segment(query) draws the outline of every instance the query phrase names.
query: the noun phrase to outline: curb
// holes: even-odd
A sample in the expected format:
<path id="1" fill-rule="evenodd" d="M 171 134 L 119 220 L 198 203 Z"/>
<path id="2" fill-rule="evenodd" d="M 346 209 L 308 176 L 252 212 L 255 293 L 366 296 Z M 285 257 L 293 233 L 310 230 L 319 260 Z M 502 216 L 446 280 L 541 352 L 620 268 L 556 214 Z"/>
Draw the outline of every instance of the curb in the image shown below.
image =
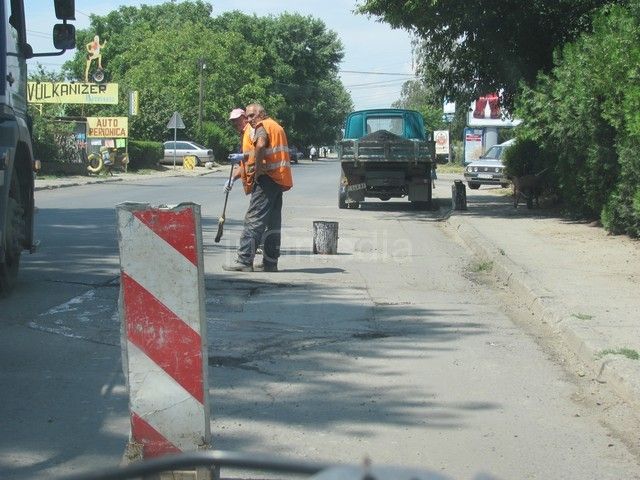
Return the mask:
<path id="1" fill-rule="evenodd" d="M 120 182 L 142 178 L 172 178 L 186 176 L 178 173 L 174 174 L 160 175 L 149 174 L 133 178 L 129 177 L 108 178 L 83 181 L 74 181 L 67 183 L 62 183 L 39 186 L 35 186 L 34 191 L 48 190 L 87 185 Z M 223 167 L 217 167 L 195 175 L 199 177 L 208 175 L 222 171 Z"/>
<path id="2" fill-rule="evenodd" d="M 96 180 L 84 182 L 62 183 L 54 185 L 36 186 L 33 191 L 48 190 L 70 187 L 86 185 L 108 183 L 125 181 L 123 178 L 116 178 L 112 179 Z"/>
<path id="3" fill-rule="evenodd" d="M 540 326 L 551 330 L 571 352 L 576 355 L 591 372 L 596 382 L 609 384 L 618 395 L 635 409 L 640 412 L 640 366 L 637 361 L 618 356 L 608 356 L 599 359 L 599 353 L 609 346 L 602 337 L 591 328 L 572 316 L 566 307 L 553 294 L 537 283 L 533 277 L 527 273 L 526 268 L 516 263 L 465 220 L 465 216 L 451 212 L 451 216 L 445 217 L 446 223 L 464 244 L 476 257 L 493 262 L 492 274 L 532 311 L 533 316 Z"/>

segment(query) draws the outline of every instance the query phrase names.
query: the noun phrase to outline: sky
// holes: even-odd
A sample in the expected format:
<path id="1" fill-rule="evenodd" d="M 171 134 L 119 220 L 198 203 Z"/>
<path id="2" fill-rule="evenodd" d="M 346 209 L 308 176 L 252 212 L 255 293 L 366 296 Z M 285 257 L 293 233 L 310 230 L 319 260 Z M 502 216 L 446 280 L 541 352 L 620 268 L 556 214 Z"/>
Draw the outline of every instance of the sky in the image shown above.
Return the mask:
<path id="1" fill-rule="evenodd" d="M 391 103 L 399 99 L 402 83 L 412 76 L 411 38 L 407 31 L 391 29 L 388 25 L 362 15 L 353 14 L 358 0 L 211 0 L 214 17 L 225 11 L 238 10 L 248 14 L 277 15 L 286 11 L 315 17 L 324 21 L 328 29 L 335 31 L 343 43 L 345 54 L 340 70 L 340 76 L 346 88 L 351 94 L 356 109 L 383 107 L 389 107 Z M 53 11 L 53 0 L 25 0 L 27 15 L 27 32 L 29 41 L 36 52 L 52 51 L 51 30 L 56 21 Z M 137 6 L 144 3 L 151 6 L 165 1 L 152 0 L 141 2 L 125 0 L 75 0 L 76 20 L 71 22 L 79 29 L 88 28 L 90 14 L 103 15 L 123 5 Z M 49 70 L 57 70 L 67 60 L 71 58 L 71 53 L 58 57 L 46 57 L 29 60 L 30 69 L 39 63 Z M 354 73 L 350 72 L 374 72 L 378 73 Z M 106 61 L 104 69 L 109 69 Z"/>

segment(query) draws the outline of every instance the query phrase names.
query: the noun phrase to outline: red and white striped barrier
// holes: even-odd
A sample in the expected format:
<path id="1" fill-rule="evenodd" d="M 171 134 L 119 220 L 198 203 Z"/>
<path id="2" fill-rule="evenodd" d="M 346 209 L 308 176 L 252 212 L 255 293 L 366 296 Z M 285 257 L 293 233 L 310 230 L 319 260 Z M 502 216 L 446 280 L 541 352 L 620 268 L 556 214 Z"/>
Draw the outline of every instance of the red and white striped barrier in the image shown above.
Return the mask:
<path id="1" fill-rule="evenodd" d="M 210 436 L 207 367 L 202 241 L 199 205 L 187 203 L 171 208 L 153 208 L 146 204 L 125 203 L 117 206 L 118 231 L 121 269 L 120 312 L 123 323 L 123 354 L 130 398 L 131 442 L 142 446 L 142 458 L 205 448 L 210 445 Z"/>

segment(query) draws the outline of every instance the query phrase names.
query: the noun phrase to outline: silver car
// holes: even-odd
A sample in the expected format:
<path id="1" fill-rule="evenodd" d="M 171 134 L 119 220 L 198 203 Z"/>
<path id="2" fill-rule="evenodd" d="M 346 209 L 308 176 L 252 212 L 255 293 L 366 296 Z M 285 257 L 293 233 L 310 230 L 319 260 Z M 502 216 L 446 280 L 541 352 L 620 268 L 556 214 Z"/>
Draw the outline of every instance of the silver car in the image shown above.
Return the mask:
<path id="1" fill-rule="evenodd" d="M 505 150 L 514 143 L 513 139 L 506 142 L 492 146 L 487 152 L 478 159 L 468 164 L 465 168 L 464 173 L 464 177 L 467 182 L 470 189 L 479 189 L 481 185 L 499 185 L 505 188 L 510 184 L 510 180 L 505 176 L 505 168 L 502 160 Z"/>
<path id="2" fill-rule="evenodd" d="M 168 141 L 164 143 L 164 156 L 160 163 L 173 164 L 174 160 L 174 148 L 175 150 L 175 154 L 176 164 L 182 164 L 184 156 L 192 156 L 196 157 L 196 165 L 203 165 L 207 162 L 214 160 L 214 155 L 212 150 L 190 141 Z"/>

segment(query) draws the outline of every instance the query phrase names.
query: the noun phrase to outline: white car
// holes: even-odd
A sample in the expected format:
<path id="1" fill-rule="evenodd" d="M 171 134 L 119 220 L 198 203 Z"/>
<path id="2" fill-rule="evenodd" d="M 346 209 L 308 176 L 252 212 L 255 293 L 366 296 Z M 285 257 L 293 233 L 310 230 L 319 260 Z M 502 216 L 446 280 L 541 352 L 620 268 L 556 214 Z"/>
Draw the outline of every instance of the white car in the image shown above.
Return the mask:
<path id="1" fill-rule="evenodd" d="M 214 155 L 212 150 L 191 141 L 168 141 L 164 143 L 164 156 L 160 163 L 169 164 L 173 164 L 174 160 L 174 150 L 175 154 L 176 164 L 182 164 L 184 156 L 192 156 L 196 157 L 196 165 L 203 165 L 207 162 L 212 162 L 214 159 Z"/>
<path id="2" fill-rule="evenodd" d="M 510 146 L 514 144 L 515 140 L 510 140 L 506 142 L 492 146 L 487 152 L 478 159 L 468 164 L 464 170 L 464 177 L 467 182 L 470 189 L 479 189 L 481 185 L 499 185 L 505 188 L 510 184 L 510 180 L 505 176 L 505 167 L 502 161 L 505 152 Z"/>

